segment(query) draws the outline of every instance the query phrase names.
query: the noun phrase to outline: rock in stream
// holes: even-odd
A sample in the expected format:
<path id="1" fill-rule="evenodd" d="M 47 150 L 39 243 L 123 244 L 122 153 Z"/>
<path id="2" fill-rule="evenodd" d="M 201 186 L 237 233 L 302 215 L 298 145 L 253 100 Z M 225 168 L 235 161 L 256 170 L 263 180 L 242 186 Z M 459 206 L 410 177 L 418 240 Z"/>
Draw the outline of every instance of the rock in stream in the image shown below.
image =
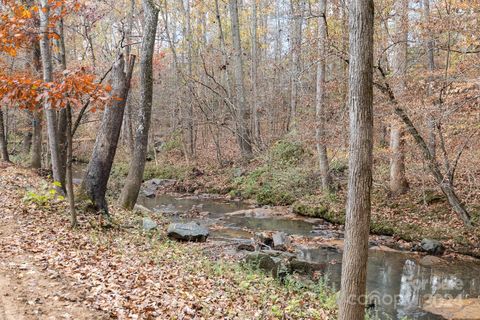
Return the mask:
<path id="1" fill-rule="evenodd" d="M 194 222 L 190 222 L 188 223 L 173 223 L 169 225 L 167 232 L 169 238 L 181 241 L 201 242 L 205 242 L 209 236 L 209 232 L 207 228 L 198 224 Z"/>

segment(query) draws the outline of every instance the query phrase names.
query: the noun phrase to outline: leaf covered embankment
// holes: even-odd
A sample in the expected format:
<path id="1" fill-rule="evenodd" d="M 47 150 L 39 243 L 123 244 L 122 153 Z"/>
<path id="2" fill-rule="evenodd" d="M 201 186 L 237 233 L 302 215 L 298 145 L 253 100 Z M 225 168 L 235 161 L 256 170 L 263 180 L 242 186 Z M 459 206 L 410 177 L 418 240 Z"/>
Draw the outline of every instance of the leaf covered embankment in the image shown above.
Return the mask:
<path id="1" fill-rule="evenodd" d="M 70 230 L 66 205 L 62 202 L 48 201 L 48 204 L 39 205 L 36 201 L 22 202 L 27 190 L 40 190 L 44 181 L 28 170 L 10 167 L 1 170 L 0 197 L 5 209 L 0 214 L 3 222 L 13 226 L 8 242 L 2 241 L 0 251 L 1 255 L 12 257 L 21 252 L 33 256 L 35 261 L 41 264 L 45 272 L 54 272 L 60 274 L 86 307 L 99 310 L 113 318 L 125 319 L 137 316 L 142 319 L 170 319 L 174 318 L 193 319 L 270 319 L 281 318 L 285 315 L 297 319 L 328 319 L 333 312 L 334 304 L 322 286 L 301 286 L 291 279 L 286 286 L 267 276 L 228 260 L 229 256 L 215 252 L 216 243 L 210 241 L 205 244 L 192 244 L 171 242 L 165 238 L 164 232 L 143 233 L 137 223 L 141 217 L 112 209 L 113 225 L 108 229 L 101 228 L 101 224 L 96 215 L 83 214 L 79 215 L 80 229 Z M 164 228 L 165 221 L 157 221 Z"/>

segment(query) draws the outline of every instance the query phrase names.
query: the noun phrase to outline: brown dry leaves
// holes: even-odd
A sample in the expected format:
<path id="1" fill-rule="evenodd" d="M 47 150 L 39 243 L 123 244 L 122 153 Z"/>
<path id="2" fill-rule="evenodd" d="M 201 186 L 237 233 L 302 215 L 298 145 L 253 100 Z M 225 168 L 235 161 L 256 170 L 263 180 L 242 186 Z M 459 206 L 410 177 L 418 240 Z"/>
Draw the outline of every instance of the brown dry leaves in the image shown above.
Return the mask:
<path id="1" fill-rule="evenodd" d="M 329 313 L 320 309 L 313 292 L 296 292 L 288 289 L 269 277 L 241 269 L 235 262 L 216 262 L 206 256 L 202 250 L 210 244 L 183 244 L 166 241 L 161 234 L 145 235 L 133 228 L 121 227 L 132 224 L 132 216 L 125 212 L 114 214 L 115 227 L 106 231 L 94 226 L 95 216 L 80 216 L 82 228 L 75 230 L 69 230 L 67 211 L 63 204 L 52 205 L 48 211 L 33 205 L 26 205 L 21 200 L 27 188 L 38 187 L 42 180 L 25 169 L 8 167 L 0 171 L 0 196 L 2 203 L 0 218 L 2 222 L 12 224 L 17 232 L 7 237 L 2 236 L 0 243 L 0 255 L 6 259 L 13 257 L 21 252 L 31 254 L 45 272 L 62 274 L 86 307 L 104 311 L 110 318 L 127 319 L 272 319 L 285 317 L 289 319 L 327 319 Z"/>

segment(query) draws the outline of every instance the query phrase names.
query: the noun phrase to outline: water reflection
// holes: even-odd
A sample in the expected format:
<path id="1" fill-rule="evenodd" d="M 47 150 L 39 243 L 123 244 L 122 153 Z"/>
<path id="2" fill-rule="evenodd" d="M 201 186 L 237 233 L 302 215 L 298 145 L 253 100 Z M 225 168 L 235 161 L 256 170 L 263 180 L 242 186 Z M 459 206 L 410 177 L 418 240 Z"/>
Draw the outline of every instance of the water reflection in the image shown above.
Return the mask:
<path id="1" fill-rule="evenodd" d="M 420 264 L 416 257 L 406 254 L 395 252 L 384 252 L 376 250 L 369 250 L 367 289 L 371 300 L 376 302 L 378 319 L 420 319 L 424 320 L 441 319 L 443 318 L 423 311 L 422 306 L 429 297 L 436 296 L 446 298 L 459 297 L 463 298 L 480 296 L 480 287 L 478 283 L 480 276 L 480 266 L 475 263 L 466 262 L 444 263 L 432 266 L 424 266 Z M 331 285 L 338 289 L 340 285 L 341 265 L 341 254 L 327 248 L 304 249 L 299 254 L 302 259 L 318 263 L 327 263 L 325 274 Z"/>

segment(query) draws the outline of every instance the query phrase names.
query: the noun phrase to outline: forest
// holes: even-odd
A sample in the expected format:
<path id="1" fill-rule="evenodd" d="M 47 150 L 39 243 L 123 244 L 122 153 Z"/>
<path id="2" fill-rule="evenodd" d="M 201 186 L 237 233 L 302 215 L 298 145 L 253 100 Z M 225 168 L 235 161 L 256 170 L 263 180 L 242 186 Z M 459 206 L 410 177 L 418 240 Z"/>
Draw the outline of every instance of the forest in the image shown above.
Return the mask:
<path id="1" fill-rule="evenodd" d="M 383 319 L 389 320 L 480 319 L 480 63 L 480 1 L 473 0 L 0 0 L 0 320 L 59 319 Z"/>

